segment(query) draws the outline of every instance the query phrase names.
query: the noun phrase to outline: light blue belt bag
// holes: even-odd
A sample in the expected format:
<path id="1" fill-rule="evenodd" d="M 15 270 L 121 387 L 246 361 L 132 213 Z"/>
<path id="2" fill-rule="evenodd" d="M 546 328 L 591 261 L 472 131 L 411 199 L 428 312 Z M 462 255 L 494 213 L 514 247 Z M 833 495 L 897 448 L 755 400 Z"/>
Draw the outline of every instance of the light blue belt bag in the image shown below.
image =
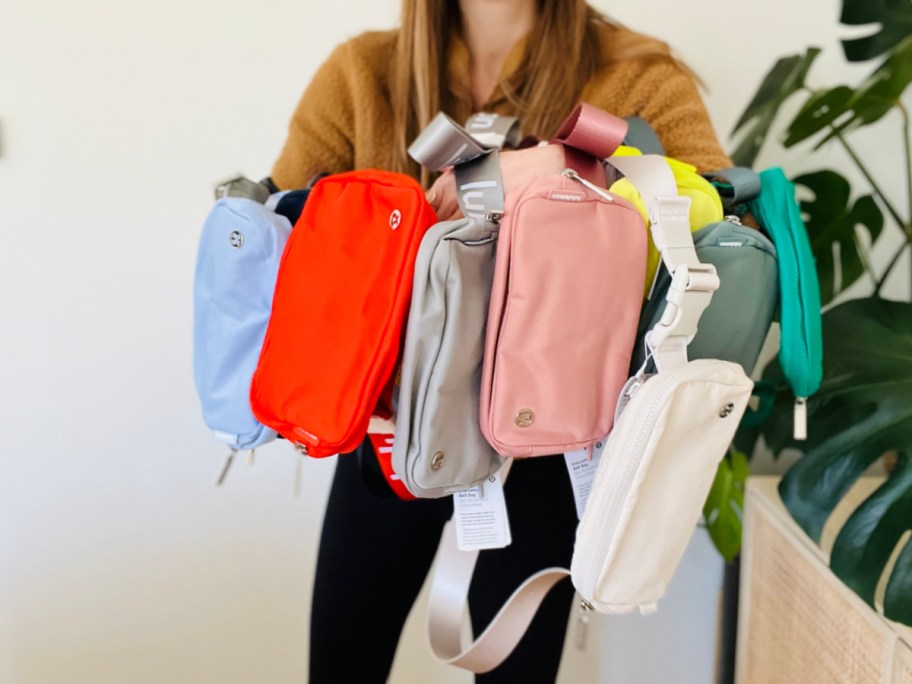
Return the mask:
<path id="1" fill-rule="evenodd" d="M 216 439 L 228 445 L 232 451 L 252 449 L 275 439 L 276 432 L 260 423 L 253 415 L 249 403 L 250 382 L 258 361 L 270 314 L 277 272 L 284 248 L 292 229 L 290 220 L 274 210 L 283 193 L 270 196 L 263 185 L 243 179 L 222 186 L 222 194 L 206 218 L 199 245 L 194 284 L 194 340 L 193 361 L 195 385 L 200 399 L 204 419 Z"/>

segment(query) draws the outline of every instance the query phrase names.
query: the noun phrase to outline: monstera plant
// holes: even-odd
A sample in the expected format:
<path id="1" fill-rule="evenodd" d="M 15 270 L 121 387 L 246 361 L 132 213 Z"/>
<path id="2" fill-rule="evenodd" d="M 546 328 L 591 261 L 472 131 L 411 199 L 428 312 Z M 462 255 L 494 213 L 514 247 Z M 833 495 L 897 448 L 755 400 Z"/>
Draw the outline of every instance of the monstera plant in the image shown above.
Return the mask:
<path id="1" fill-rule="evenodd" d="M 804 453 L 781 480 L 780 495 L 794 519 L 818 544 L 827 518 L 855 482 L 874 463 L 885 463 L 886 480 L 851 515 L 837 535 L 830 557 L 831 569 L 873 607 L 878 584 L 885 580 L 882 610 L 887 617 L 912 626 L 912 371 L 912 302 L 884 300 L 881 293 L 888 279 L 902 264 L 907 282 L 912 280 L 907 254 L 912 246 L 912 156 L 910 114 L 902 98 L 912 80 L 912 0 L 843 0 L 840 21 L 847 26 L 873 25 L 867 36 L 843 41 L 844 56 L 850 62 L 877 61 L 872 73 L 859 85 L 816 86 L 811 71 L 820 49 L 780 59 L 766 76 L 734 130 L 742 137 L 733 157 L 738 165 L 752 166 L 786 101 L 802 100 L 779 142 L 787 148 L 805 144 L 809 154 L 826 146 L 839 146 L 864 180 L 864 189 L 853 191 L 848 179 L 836 170 L 826 169 L 794 177 L 818 269 L 823 305 L 824 380 L 819 392 L 808 401 L 808 439 L 800 442 L 792 438 L 793 401 L 774 362 L 764 370 L 764 380 L 777 386 L 777 399 L 770 418 L 758 428 L 742 430 L 728 459 L 723 463 L 707 507 L 709 531 L 726 557 L 735 554 L 739 541 L 738 508 L 744 496 L 739 484 L 747 472 L 746 457 L 758 432 L 774 455 L 789 447 Z M 905 208 L 887 195 L 868 166 L 873 158 L 903 180 Z M 861 150 L 852 139 L 856 130 L 874 125 L 897 139 L 895 144 Z M 891 234 L 902 241 L 884 267 L 876 269 L 870 255 L 874 245 Z M 844 291 L 859 280 L 867 283 L 868 296 L 848 300 Z"/>

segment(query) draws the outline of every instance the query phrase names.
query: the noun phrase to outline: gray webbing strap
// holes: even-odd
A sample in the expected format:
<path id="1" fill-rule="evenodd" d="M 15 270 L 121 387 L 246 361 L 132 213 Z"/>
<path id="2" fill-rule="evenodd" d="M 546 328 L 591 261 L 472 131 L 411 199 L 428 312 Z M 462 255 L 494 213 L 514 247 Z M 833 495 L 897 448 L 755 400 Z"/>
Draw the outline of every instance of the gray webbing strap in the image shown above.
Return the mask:
<path id="1" fill-rule="evenodd" d="M 514 144 L 520 134 L 516 118 L 484 113 L 473 115 L 467 123 L 468 130 L 463 128 L 441 111 L 409 147 L 409 153 L 412 158 L 433 171 L 438 171 L 449 166 L 455 166 L 455 178 L 458 204 L 464 215 L 492 230 L 496 228 L 504 208 L 504 193 L 497 148 L 504 144 Z"/>
<path id="2" fill-rule="evenodd" d="M 489 229 L 496 230 L 504 210 L 504 196 L 503 185 L 498 154 L 494 151 L 485 155 L 455 166 L 455 178 L 458 204 L 464 215 Z"/>
<path id="3" fill-rule="evenodd" d="M 242 176 L 238 176 L 219 183 L 215 189 L 215 196 L 216 200 L 227 197 L 239 197 L 253 200 L 261 204 L 265 204 L 270 195 L 269 189 L 261 183 L 253 181 Z"/>
<path id="4" fill-rule="evenodd" d="M 624 117 L 628 125 L 627 135 L 624 140 L 624 145 L 631 146 L 638 149 L 644 154 L 653 154 L 664 155 L 665 151 L 663 146 L 660 140 L 650 124 L 640 117 L 633 116 Z"/>
<path id="5" fill-rule="evenodd" d="M 520 128 L 516 117 L 499 115 L 483 112 L 472 115 L 467 121 L 465 129 L 476 141 L 490 148 L 516 147 L 520 141 Z"/>
<path id="6" fill-rule="evenodd" d="M 719 179 L 731 188 L 721 188 L 717 186 L 723 205 L 727 209 L 733 206 L 755 199 L 760 193 L 761 185 L 759 175 L 752 170 L 745 167 L 731 167 L 704 175 L 711 179 Z"/>
<path id="7" fill-rule="evenodd" d="M 472 127 L 471 132 L 458 124 L 443 112 L 439 112 L 408 148 L 408 154 L 417 162 L 432 171 L 440 171 L 447 167 L 457 165 L 487 154 L 497 148 L 518 138 L 518 127 L 515 117 L 503 117 L 492 114 L 477 114 L 470 118 L 467 125 Z"/>

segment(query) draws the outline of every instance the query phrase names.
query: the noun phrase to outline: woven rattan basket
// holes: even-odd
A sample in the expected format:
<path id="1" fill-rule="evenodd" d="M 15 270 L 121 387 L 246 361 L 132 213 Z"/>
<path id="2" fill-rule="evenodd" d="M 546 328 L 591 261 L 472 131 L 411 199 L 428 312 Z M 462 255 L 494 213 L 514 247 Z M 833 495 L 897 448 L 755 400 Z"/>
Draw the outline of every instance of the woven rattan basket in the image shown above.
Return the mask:
<path id="1" fill-rule="evenodd" d="M 745 508 L 736 682 L 742 684 L 912 684 L 912 630 L 884 619 L 844 586 L 828 568 L 826 554 L 813 544 L 788 515 L 777 494 L 777 478 L 759 477 L 750 479 Z M 878 483 L 872 478 L 871 482 L 862 483 L 854 493 L 855 505 Z M 833 517 L 845 516 L 854 506 L 848 501 Z"/>

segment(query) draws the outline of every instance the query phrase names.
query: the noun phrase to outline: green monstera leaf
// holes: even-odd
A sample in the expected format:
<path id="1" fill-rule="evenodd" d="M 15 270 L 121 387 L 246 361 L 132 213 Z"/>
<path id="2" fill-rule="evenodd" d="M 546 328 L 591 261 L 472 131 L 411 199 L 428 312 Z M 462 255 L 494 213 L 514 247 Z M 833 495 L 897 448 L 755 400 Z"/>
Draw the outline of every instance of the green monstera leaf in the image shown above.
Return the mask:
<path id="1" fill-rule="evenodd" d="M 843 85 L 835 88 L 814 93 L 805 103 L 788 127 L 786 137 L 783 143 L 786 147 L 790 147 L 826 129 L 833 125 L 850 110 L 850 104 L 855 94 L 854 90 L 848 86 Z"/>
<path id="2" fill-rule="evenodd" d="M 834 129 L 816 145 L 815 149 L 819 148 L 838 134 L 842 134 L 878 121 L 899 104 L 902 96 L 912 80 L 912 35 L 902 41 L 854 93 L 845 105 L 845 115 L 834 125 Z"/>
<path id="3" fill-rule="evenodd" d="M 846 25 L 853 26 L 876 24 L 880 26 L 872 35 L 842 41 L 846 59 L 853 62 L 869 60 L 882 54 L 897 44 L 912 33 L 912 0 L 843 0 L 840 22 Z"/>
<path id="4" fill-rule="evenodd" d="M 808 441 L 795 442 L 790 434 L 790 402 L 778 400 L 771 419 L 761 428 L 768 445 L 777 452 L 783 447 L 799 448 L 805 455 L 784 475 L 779 491 L 788 510 L 810 537 L 819 542 L 823 526 L 838 503 L 866 469 L 889 451 L 900 454 L 899 462 L 888 481 L 855 511 L 838 535 L 831 556 L 831 566 L 838 576 L 872 605 L 874 590 L 901 537 L 912 528 L 912 468 L 908 462 L 912 451 L 912 303 L 887 301 L 876 297 L 849 301 L 828 311 L 823 318 L 824 355 L 824 380 L 819 392 L 808 401 Z M 888 582 L 884 607 L 886 616 L 912 625 L 912 552 L 908 544 L 901 552 Z M 768 375 L 775 379 L 775 368 Z"/>
<path id="5" fill-rule="evenodd" d="M 728 563 L 740 552 L 742 536 L 742 514 L 744 502 L 745 483 L 749 472 L 748 458 L 746 454 L 731 448 L 720 463 L 713 483 L 703 509 L 704 524 L 715 546 Z"/>
<path id="6" fill-rule="evenodd" d="M 912 35 L 901 42 L 875 71 L 856 89 L 843 85 L 815 92 L 805 103 L 788 126 L 783 145 L 788 148 L 824 131 L 829 132 L 816 145 L 814 149 L 818 149 L 835 136 L 878 121 L 899 104 L 900 99 L 912 80 Z"/>
<path id="7" fill-rule="evenodd" d="M 821 300 L 824 305 L 864 274 L 868 248 L 860 239 L 859 232 L 867 232 L 869 244 L 873 244 L 880 236 L 884 223 L 882 211 L 871 195 L 865 195 L 850 205 L 851 188 L 848 181 L 836 172 L 825 170 L 799 176 L 794 179 L 795 183 L 808 189 L 814 198 L 800 202 L 815 258 L 820 286 Z"/>
<path id="8" fill-rule="evenodd" d="M 752 166 L 768 134 L 775 117 L 783 103 L 794 94 L 804 88 L 806 76 L 814 60 L 820 52 L 820 48 L 809 48 L 804 55 L 794 55 L 779 59 L 764 79 L 754 97 L 745 110 L 731 133 L 735 134 L 746 128 L 742 141 L 732 155 L 735 165 L 748 167 Z"/>

